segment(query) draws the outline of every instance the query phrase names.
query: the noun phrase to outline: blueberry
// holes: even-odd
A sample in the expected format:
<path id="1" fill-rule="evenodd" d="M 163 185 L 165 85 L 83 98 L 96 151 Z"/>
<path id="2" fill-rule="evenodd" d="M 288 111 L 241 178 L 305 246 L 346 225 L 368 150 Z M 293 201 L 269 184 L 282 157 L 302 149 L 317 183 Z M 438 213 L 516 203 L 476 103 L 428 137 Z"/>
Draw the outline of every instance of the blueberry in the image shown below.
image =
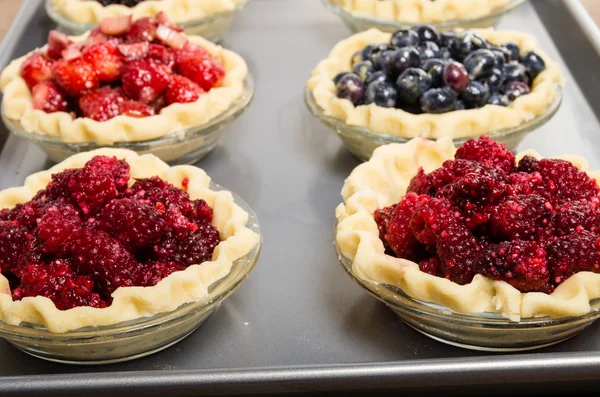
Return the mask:
<path id="1" fill-rule="evenodd" d="M 362 103 L 363 98 L 365 89 L 365 85 L 362 79 L 357 75 L 353 73 L 349 73 L 340 79 L 336 85 L 336 94 L 338 98 L 347 99 L 349 100 L 356 106 Z"/>
<path id="2" fill-rule="evenodd" d="M 385 71 L 393 77 L 397 76 L 405 70 L 412 67 L 418 67 L 420 64 L 420 59 L 418 51 L 413 47 L 404 47 L 398 49 L 394 51 L 388 64 Z"/>
<path id="3" fill-rule="evenodd" d="M 443 71 L 445 63 L 442 59 L 429 59 L 424 62 L 420 67 L 431 77 L 432 81 L 431 85 L 434 89 L 440 87 L 444 84 L 443 79 Z"/>
<path id="4" fill-rule="evenodd" d="M 450 61 L 444 66 L 443 75 L 443 80 L 446 85 L 455 90 L 459 92 L 464 92 L 466 89 L 469 82 L 468 74 L 466 68 L 461 64 L 455 61 Z"/>
<path id="5" fill-rule="evenodd" d="M 376 59 L 380 53 L 384 51 L 394 49 L 389 44 L 383 43 L 384 44 L 372 45 L 371 44 L 371 48 L 367 50 L 368 45 L 363 51 L 364 51 L 363 60 L 370 60 L 375 66 L 376 64 Z"/>
<path id="6" fill-rule="evenodd" d="M 498 69 L 493 69 L 491 74 L 487 79 L 483 79 L 483 81 L 487 84 L 491 91 L 498 91 L 503 86 L 504 82 L 504 76 L 502 70 Z"/>
<path id="7" fill-rule="evenodd" d="M 364 82 L 369 76 L 375 72 L 373 64 L 369 61 L 361 61 L 355 65 L 352 72 L 362 78 Z"/>
<path id="8" fill-rule="evenodd" d="M 451 55 L 450 50 L 446 48 L 442 48 L 440 51 L 440 58 L 446 60 L 450 60 L 452 59 Z"/>
<path id="9" fill-rule="evenodd" d="M 508 42 L 510 43 L 506 43 L 501 47 L 503 47 L 509 51 L 510 55 L 509 59 L 506 61 L 516 61 L 520 59 L 520 49 L 518 45 L 517 44 L 513 42 Z"/>
<path id="10" fill-rule="evenodd" d="M 493 93 L 489 98 L 487 103 L 493 105 L 503 106 L 505 107 L 509 105 L 510 104 L 509 100 L 507 96 L 499 93 Z"/>
<path id="11" fill-rule="evenodd" d="M 480 49 L 471 53 L 464 59 L 463 63 L 468 72 L 471 79 L 476 79 L 483 78 L 487 77 L 491 75 L 494 68 L 496 62 L 496 58 L 493 52 L 489 50 L 485 49 Z"/>
<path id="12" fill-rule="evenodd" d="M 453 90 L 447 87 L 442 88 L 437 88 L 431 89 L 424 93 L 421 99 L 421 110 L 426 113 L 443 113 L 455 110 L 457 105 L 457 95 Z"/>
<path id="13" fill-rule="evenodd" d="M 506 83 L 503 87 L 502 91 L 507 97 L 510 102 L 512 102 L 519 97 L 530 93 L 530 88 L 526 83 L 519 81 L 511 81 Z"/>
<path id="14" fill-rule="evenodd" d="M 530 51 L 523 55 L 521 59 L 521 63 L 525 68 L 530 77 L 531 80 L 535 79 L 541 72 L 545 70 L 546 66 L 544 61 L 539 55 L 532 51 Z"/>
<path id="15" fill-rule="evenodd" d="M 449 48 L 453 58 L 456 60 L 461 61 L 468 55 L 472 52 L 479 49 L 483 48 L 487 48 L 487 41 L 478 34 L 471 31 L 466 30 L 457 33 L 455 40 L 453 40 Z"/>
<path id="16" fill-rule="evenodd" d="M 421 96 L 431 87 L 432 78 L 422 70 L 418 68 L 408 68 L 399 76 L 396 82 L 396 86 L 398 91 L 398 99 L 400 103 L 410 105 L 417 105 Z"/>
<path id="17" fill-rule="evenodd" d="M 504 66 L 503 73 L 505 78 L 505 82 L 515 81 L 519 81 L 528 84 L 529 82 L 529 78 L 526 71 L 525 67 L 516 61 L 511 61 L 513 62 L 508 63 Z"/>
<path id="18" fill-rule="evenodd" d="M 361 62 L 364 60 L 363 55 L 363 50 L 358 50 L 360 51 L 356 51 L 352 56 L 351 61 L 351 66 L 353 67 L 360 62 Z"/>
<path id="19" fill-rule="evenodd" d="M 439 37 L 434 27 L 430 25 L 421 25 L 412 28 L 418 35 L 420 42 L 430 41 L 439 44 Z"/>
<path id="20" fill-rule="evenodd" d="M 374 81 L 368 85 L 365 94 L 365 104 L 369 104 L 373 103 L 378 106 L 392 108 L 390 107 L 395 107 L 397 100 L 397 91 L 393 84 L 386 81 Z"/>
<path id="21" fill-rule="evenodd" d="M 465 110 L 466 108 L 465 104 L 461 99 L 457 100 L 455 110 Z"/>
<path id="22" fill-rule="evenodd" d="M 362 56 L 361 61 L 364 60 L 369 60 L 369 58 L 372 52 L 372 51 L 378 46 L 374 44 L 370 44 L 366 46 L 360 51 L 362 52 Z"/>
<path id="23" fill-rule="evenodd" d="M 483 83 L 476 81 L 470 82 L 465 91 L 462 95 L 462 99 L 466 107 L 470 109 L 473 108 L 479 108 L 483 106 L 487 103 L 490 96 L 490 90 L 488 86 Z"/>
<path id="24" fill-rule="evenodd" d="M 379 52 L 374 56 L 372 57 L 373 61 L 372 62 L 374 66 L 375 70 L 387 70 L 392 59 L 394 52 L 394 50 L 386 50 Z"/>
<path id="25" fill-rule="evenodd" d="M 341 78 L 348 74 L 350 72 L 341 72 L 337 74 L 333 79 L 334 84 L 337 84 Z"/>
<path id="26" fill-rule="evenodd" d="M 456 32 L 455 31 L 447 30 L 449 31 L 444 31 L 439 34 L 439 43 L 442 48 L 449 48 L 452 42 L 455 40 L 456 36 Z"/>
<path id="27" fill-rule="evenodd" d="M 491 50 L 495 57 L 495 61 L 494 66 L 497 70 L 498 69 L 502 70 L 506 61 L 506 54 L 501 50 L 497 48 L 495 48 Z"/>
<path id="28" fill-rule="evenodd" d="M 368 85 L 373 82 L 376 81 L 386 81 L 390 83 L 392 83 L 392 79 L 391 81 L 389 77 L 384 71 L 377 71 L 368 76 L 366 83 Z"/>
<path id="29" fill-rule="evenodd" d="M 418 33 L 412 30 L 406 29 L 401 29 L 394 32 L 391 38 L 390 42 L 393 46 L 401 48 L 402 47 L 412 46 L 416 46 L 420 41 Z"/>
<path id="30" fill-rule="evenodd" d="M 422 42 L 416 47 L 420 57 L 421 62 L 426 61 L 424 60 L 435 58 L 439 58 L 440 52 L 438 45 L 435 42 L 429 41 Z"/>

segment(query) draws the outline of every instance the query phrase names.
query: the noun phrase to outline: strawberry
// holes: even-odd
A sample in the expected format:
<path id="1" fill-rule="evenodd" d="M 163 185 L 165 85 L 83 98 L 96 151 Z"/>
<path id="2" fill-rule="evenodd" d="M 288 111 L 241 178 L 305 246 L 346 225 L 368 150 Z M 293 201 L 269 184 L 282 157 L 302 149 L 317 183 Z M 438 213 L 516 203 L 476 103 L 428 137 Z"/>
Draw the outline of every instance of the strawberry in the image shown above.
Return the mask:
<path id="1" fill-rule="evenodd" d="M 222 65 L 215 57 L 203 55 L 199 53 L 186 53 L 179 51 L 176 67 L 182 75 L 193 81 L 200 86 L 203 90 L 208 91 L 213 87 L 219 85 L 225 76 L 225 71 Z"/>
<path id="2" fill-rule="evenodd" d="M 142 59 L 146 57 L 149 53 L 150 44 L 144 41 L 144 42 L 135 43 L 131 44 L 123 44 L 119 45 L 118 49 L 125 59 L 127 61 Z"/>
<path id="3" fill-rule="evenodd" d="M 112 82 L 118 79 L 123 65 L 123 60 L 118 48 L 115 45 L 108 42 L 98 42 L 87 47 L 83 52 L 83 57 L 96 71 L 101 82 L 106 83 Z"/>
<path id="4" fill-rule="evenodd" d="M 67 99 L 66 97 L 55 84 L 50 81 L 43 81 L 36 85 L 32 90 L 33 105 L 34 109 L 42 110 L 47 113 L 67 111 L 68 105 Z"/>
<path id="5" fill-rule="evenodd" d="M 66 34 L 60 32 L 55 30 L 51 30 L 48 37 L 47 52 L 47 56 L 53 59 L 60 59 L 63 49 L 64 50 L 73 43 Z"/>
<path id="6" fill-rule="evenodd" d="M 120 105 L 125 99 L 122 93 L 118 90 L 106 86 L 82 96 L 79 100 L 79 106 L 84 116 L 91 118 L 97 121 L 106 121 L 120 114 Z"/>
<path id="7" fill-rule="evenodd" d="M 134 43 L 144 41 L 152 42 L 156 36 L 156 30 L 158 26 L 158 21 L 154 18 L 145 17 L 137 20 L 133 22 L 129 30 L 126 34 L 126 38 L 128 43 Z"/>
<path id="8" fill-rule="evenodd" d="M 163 63 L 171 69 L 174 67 L 175 61 L 175 54 L 163 45 L 157 44 L 150 44 L 148 53 L 147 55 L 147 59 L 157 61 Z"/>
<path id="9" fill-rule="evenodd" d="M 167 87 L 171 78 L 170 70 L 164 65 L 147 60 L 139 60 L 126 63 L 123 69 L 121 80 L 124 92 L 130 98 L 141 102 L 147 104 L 153 101 L 163 93 Z"/>
<path id="10" fill-rule="evenodd" d="M 134 101 L 125 101 L 120 104 L 120 114 L 132 117 L 144 117 L 151 116 L 155 114 L 155 112 L 153 108 L 147 105 L 140 102 Z"/>
<path id="11" fill-rule="evenodd" d="M 195 83 L 187 78 L 182 76 L 174 75 L 168 86 L 165 96 L 167 104 L 178 103 L 184 103 L 195 102 L 205 91 Z"/>
<path id="12" fill-rule="evenodd" d="M 103 33 L 100 29 L 100 27 L 97 27 L 91 31 L 86 41 L 86 46 L 99 42 L 104 42 L 106 41 L 116 45 L 122 44 L 124 40 L 123 40 L 122 36 L 108 36 Z"/>
<path id="13" fill-rule="evenodd" d="M 99 87 L 100 81 L 96 72 L 93 66 L 81 57 L 69 61 L 61 60 L 56 61 L 52 66 L 52 73 L 57 85 L 69 95 L 75 97 L 80 96 Z"/>
<path id="14" fill-rule="evenodd" d="M 52 61 L 43 56 L 41 52 L 35 52 L 26 59 L 22 65 L 20 71 L 21 76 L 29 87 L 31 89 L 40 82 L 52 79 Z"/>

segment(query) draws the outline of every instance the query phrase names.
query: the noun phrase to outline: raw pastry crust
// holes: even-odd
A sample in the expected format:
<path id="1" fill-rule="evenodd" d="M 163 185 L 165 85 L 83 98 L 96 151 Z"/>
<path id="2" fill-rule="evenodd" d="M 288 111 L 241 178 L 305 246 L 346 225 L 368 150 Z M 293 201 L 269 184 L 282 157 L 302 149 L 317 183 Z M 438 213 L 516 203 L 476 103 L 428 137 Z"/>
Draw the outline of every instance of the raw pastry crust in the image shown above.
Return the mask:
<path id="1" fill-rule="evenodd" d="M 97 1 L 85 0 L 49 0 L 56 11 L 73 22 L 84 24 L 98 24 L 105 18 L 127 15 L 131 15 L 136 19 L 144 17 L 154 17 L 160 12 L 165 12 L 175 23 L 183 23 L 234 10 L 246 4 L 250 0 L 146 0 L 133 7 L 129 7 L 122 5 L 112 5 L 104 6 Z"/>
<path id="2" fill-rule="evenodd" d="M 478 136 L 506 128 L 515 127 L 544 113 L 554 101 L 557 94 L 555 86 L 564 84 L 564 78 L 558 64 L 550 59 L 540 48 L 535 38 L 527 34 L 511 31 L 498 31 L 491 29 L 472 29 L 494 44 L 516 42 L 524 52 L 533 50 L 543 58 L 546 64 L 546 70 L 536 77 L 533 83 L 531 93 L 518 98 L 507 107 L 489 105 L 476 109 L 454 111 L 442 114 L 411 114 L 401 109 L 380 107 L 373 104 L 369 105 L 354 106 L 349 100 L 337 98 L 335 91 L 335 86 L 332 80 L 336 74 L 351 69 L 351 58 L 354 53 L 369 44 L 389 42 L 391 34 L 372 29 L 354 35 L 338 43 L 332 50 L 328 57 L 317 65 L 306 85 L 311 92 L 317 105 L 321 108 L 325 115 L 340 119 L 349 125 L 368 128 L 373 133 L 389 134 L 407 138 L 422 137 L 434 139 L 446 136 L 457 138 Z"/>
<path id="3" fill-rule="evenodd" d="M 222 240 L 214 251 L 212 260 L 172 274 L 152 287 L 122 287 L 113 292 L 113 303 L 106 308 L 78 307 L 64 311 L 58 310 L 49 298 L 39 296 L 25 298 L 20 301 L 12 301 L 8 279 L 0 274 L 0 320 L 11 325 L 18 325 L 22 322 L 45 325 L 51 332 L 61 333 L 89 326 L 105 326 L 174 310 L 185 303 L 197 301 L 206 296 L 210 286 L 228 274 L 234 261 L 249 253 L 258 244 L 260 236 L 246 227 L 249 215 L 235 203 L 229 191 L 214 191 L 209 188 L 210 178 L 202 169 L 187 165 L 171 167 L 156 157 L 150 154 L 140 156 L 129 150 L 104 148 L 75 155 L 47 170 L 30 175 L 25 181 L 24 186 L 7 189 L 0 192 L 0 208 L 11 208 L 30 199 L 51 180 L 51 175 L 68 168 L 80 168 L 95 155 L 115 156 L 128 162 L 131 168 L 131 179 L 158 176 L 180 188 L 185 189 L 181 183 L 184 178 L 190 179 L 186 190 L 193 199 L 204 199 L 214 210 L 213 225 L 219 230 Z"/>
<path id="4" fill-rule="evenodd" d="M 398 21 L 406 23 L 438 23 L 453 20 L 468 20 L 480 18 L 498 11 L 507 6 L 513 0 L 387 0 L 329 0 L 332 4 L 337 4 L 345 11 L 355 16 L 362 17 L 373 17 Z"/>
<path id="5" fill-rule="evenodd" d="M 537 292 L 522 293 L 504 281 L 496 281 L 478 274 L 470 284 L 460 285 L 444 278 L 436 277 L 420 271 L 417 263 L 386 255 L 373 215 L 376 209 L 392 205 L 400 201 L 410 181 L 421 166 L 427 173 L 440 167 L 444 161 L 453 158 L 456 149 L 448 137 L 434 141 L 416 138 L 404 144 L 391 144 L 379 147 L 369 161 L 358 166 L 345 181 L 342 192 L 344 203 L 339 205 L 335 212 L 338 222 L 336 243 L 342 255 L 352 261 L 352 271 L 358 277 L 371 282 L 396 286 L 411 296 L 422 301 L 432 302 L 462 313 L 474 313 L 493 312 L 515 321 L 525 318 L 546 316 L 559 317 L 584 315 L 591 310 L 590 301 L 600 297 L 600 274 L 585 272 L 577 273 L 564 282 L 550 295 Z M 589 172 L 587 162 L 579 156 L 561 156 L 600 182 L 600 171 Z M 539 158 L 540 154 L 532 150 L 518 154 L 518 159 L 527 154 Z"/>
<path id="6" fill-rule="evenodd" d="M 137 118 L 122 115 L 103 122 L 84 117 L 73 119 L 69 113 L 63 112 L 48 113 L 34 109 L 30 90 L 20 75 L 20 69 L 28 54 L 11 62 L 0 74 L 0 88 L 4 94 L 3 111 L 7 118 L 19 121 L 25 132 L 56 137 L 67 143 L 95 142 L 100 145 L 108 145 L 118 142 L 133 142 L 150 140 L 176 132 L 182 132 L 185 128 L 202 125 L 226 111 L 243 94 L 245 79 L 248 74 L 247 64 L 239 55 L 212 43 L 198 36 L 188 36 L 190 42 L 200 45 L 221 61 L 226 71 L 226 75 L 221 86 L 213 88 L 194 102 L 173 104 L 162 109 L 159 115 L 141 118 Z M 76 42 L 85 40 L 87 34 L 70 38 Z"/>

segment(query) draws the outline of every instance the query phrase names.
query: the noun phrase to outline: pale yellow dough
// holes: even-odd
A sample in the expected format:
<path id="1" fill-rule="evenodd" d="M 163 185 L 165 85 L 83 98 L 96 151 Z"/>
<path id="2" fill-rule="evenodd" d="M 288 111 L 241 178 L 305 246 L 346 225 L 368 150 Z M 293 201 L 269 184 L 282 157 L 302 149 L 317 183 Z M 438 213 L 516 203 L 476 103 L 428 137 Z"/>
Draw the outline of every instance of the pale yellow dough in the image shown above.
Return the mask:
<path id="1" fill-rule="evenodd" d="M 426 173 L 440 167 L 444 161 L 453 158 L 456 149 L 448 137 L 434 141 L 416 138 L 404 144 L 390 144 L 377 148 L 369 161 L 358 166 L 346 180 L 342 190 L 343 202 L 335 211 L 338 222 L 336 243 L 342 255 L 352 260 L 352 271 L 357 277 L 371 282 L 396 286 L 411 296 L 422 301 L 432 302 L 462 313 L 479 313 L 488 312 L 499 313 L 515 322 L 525 318 L 546 316 L 559 317 L 584 315 L 591 310 L 590 301 L 600 297 L 600 274 L 580 272 L 566 280 L 550 295 L 536 292 L 522 293 L 504 281 L 496 281 L 477 274 L 470 284 L 460 285 L 446 279 L 430 275 L 420 271 L 417 263 L 386 255 L 373 215 L 376 210 L 399 202 L 412 178 L 422 166 Z M 561 156 L 600 182 L 600 171 L 588 172 L 588 162 L 577 156 Z M 527 154 L 541 159 L 540 154 L 532 150 L 517 155 L 518 159 Z"/>
<path id="2" fill-rule="evenodd" d="M 185 165 L 171 167 L 153 155 L 148 154 L 140 156 L 129 150 L 105 148 L 75 155 L 47 170 L 30 175 L 25 181 L 24 186 L 7 189 L 0 192 L 0 208 L 12 208 L 17 204 L 29 201 L 40 189 L 44 189 L 51 179 L 51 175 L 68 168 L 80 168 L 95 155 L 115 156 L 128 162 L 131 167 L 131 185 L 135 178 L 148 178 L 157 175 L 177 187 L 185 189 L 182 185 L 183 178 L 189 178 L 187 190 L 192 199 L 204 199 L 214 210 L 213 225 L 219 230 L 222 241 L 215 249 L 212 260 L 188 267 L 185 271 L 175 272 L 152 287 L 122 287 L 113 292 L 113 303 L 106 308 L 78 307 L 64 311 L 58 310 L 50 299 L 41 296 L 24 298 L 20 301 L 13 301 L 10 292 L 9 281 L 0 274 L 0 321 L 16 326 L 23 322 L 45 325 L 51 332 L 61 333 L 89 326 L 105 326 L 174 310 L 185 303 L 198 301 L 207 295 L 210 286 L 228 274 L 234 261 L 249 253 L 259 242 L 260 236 L 246 227 L 249 215 L 234 202 L 232 194 L 227 191 L 214 191 L 209 188 L 210 178 L 201 168 Z"/>
<path id="3" fill-rule="evenodd" d="M 0 88 L 4 96 L 2 105 L 5 116 L 10 119 L 19 121 L 26 132 L 57 137 L 68 143 L 94 142 L 100 145 L 108 145 L 118 142 L 133 142 L 150 140 L 176 132 L 182 132 L 187 127 L 203 125 L 227 110 L 244 93 L 244 82 L 248 72 L 247 64 L 239 55 L 212 43 L 198 36 L 188 36 L 190 42 L 200 45 L 221 61 L 226 71 L 226 75 L 221 86 L 213 88 L 194 102 L 173 104 L 162 109 L 159 115 L 142 118 L 136 118 L 122 115 L 103 122 L 99 122 L 89 118 L 82 117 L 74 119 L 66 112 L 47 113 L 34 109 L 30 90 L 20 75 L 20 69 L 28 54 L 11 62 L 0 74 Z M 87 34 L 70 38 L 76 42 L 85 40 Z M 45 47 L 36 51 L 45 51 Z"/>
<path id="4" fill-rule="evenodd" d="M 344 10 L 353 15 L 361 17 L 373 17 L 398 21 L 406 23 L 438 23 L 453 20 L 469 20 L 484 17 L 500 10 L 510 4 L 514 0 L 438 0 L 434 1 L 428 0 L 330 0 L 331 3 L 339 5 Z"/>
<path id="5" fill-rule="evenodd" d="M 104 6 L 97 1 L 89 0 L 49 0 L 56 11 L 73 22 L 84 24 L 97 24 L 106 18 L 128 15 L 132 15 L 136 19 L 144 17 L 154 17 L 160 12 L 165 12 L 172 21 L 179 23 L 198 20 L 209 16 L 234 10 L 244 5 L 250 0 L 146 0 L 131 8 L 123 5 L 114 5 Z"/>
<path id="6" fill-rule="evenodd" d="M 335 86 L 332 80 L 336 74 L 351 69 L 351 58 L 354 53 L 369 44 L 389 42 L 391 34 L 372 29 L 354 35 L 336 44 L 327 58 L 321 61 L 313 71 L 307 85 L 317 104 L 327 116 L 339 118 L 349 125 L 368 128 L 373 133 L 391 134 L 406 138 L 421 137 L 434 139 L 444 137 L 460 138 L 478 136 L 509 127 L 515 127 L 544 113 L 550 106 L 557 95 L 556 87 L 564 85 L 564 77 L 558 64 L 550 59 L 540 48 L 536 40 L 531 36 L 523 33 L 511 31 L 497 31 L 492 29 L 474 30 L 490 42 L 498 44 L 514 41 L 520 46 L 522 52 L 534 51 L 542 57 L 546 64 L 546 70 L 534 79 L 531 93 L 518 98 L 507 107 L 488 105 L 478 109 L 462 110 L 439 114 L 411 114 L 401 109 L 380 107 L 373 104 L 369 105 L 354 106 L 349 100 L 337 98 L 335 91 Z"/>

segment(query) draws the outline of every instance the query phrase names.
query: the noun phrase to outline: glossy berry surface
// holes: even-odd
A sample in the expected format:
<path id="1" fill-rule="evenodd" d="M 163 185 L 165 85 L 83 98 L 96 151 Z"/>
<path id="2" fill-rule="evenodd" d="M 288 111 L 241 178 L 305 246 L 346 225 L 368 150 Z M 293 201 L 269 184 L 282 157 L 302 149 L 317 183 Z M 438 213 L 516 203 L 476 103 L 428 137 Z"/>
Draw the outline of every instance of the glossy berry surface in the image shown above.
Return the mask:
<path id="1" fill-rule="evenodd" d="M 341 78 L 336 85 L 336 92 L 338 97 L 341 98 L 350 100 L 355 106 L 361 103 L 363 99 L 365 90 L 365 84 L 361 78 L 357 75 L 353 73 L 349 73 Z"/>
<path id="2" fill-rule="evenodd" d="M 396 106 L 398 96 L 396 87 L 390 83 L 385 81 L 374 81 L 368 85 L 366 90 L 365 97 L 365 104 L 370 104 L 372 103 L 378 106 L 383 107 L 391 108 Z"/>

